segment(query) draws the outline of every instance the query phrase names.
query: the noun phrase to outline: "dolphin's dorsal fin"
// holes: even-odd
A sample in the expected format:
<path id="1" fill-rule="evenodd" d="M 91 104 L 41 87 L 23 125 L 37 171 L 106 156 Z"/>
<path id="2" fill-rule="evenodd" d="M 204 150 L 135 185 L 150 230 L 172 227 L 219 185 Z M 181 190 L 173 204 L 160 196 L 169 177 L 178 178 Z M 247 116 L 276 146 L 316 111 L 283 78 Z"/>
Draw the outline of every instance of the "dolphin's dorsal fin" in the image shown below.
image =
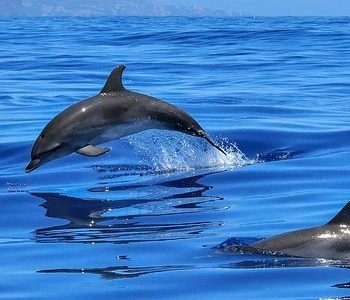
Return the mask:
<path id="1" fill-rule="evenodd" d="M 350 225 L 350 200 L 337 214 L 337 215 L 330 220 L 327 224 L 328 225 Z"/>
<path id="2" fill-rule="evenodd" d="M 108 93 L 120 91 L 125 89 L 124 88 L 122 82 L 122 74 L 124 70 L 127 67 L 124 65 L 119 65 L 111 72 L 104 86 L 100 92 L 101 93 Z"/>

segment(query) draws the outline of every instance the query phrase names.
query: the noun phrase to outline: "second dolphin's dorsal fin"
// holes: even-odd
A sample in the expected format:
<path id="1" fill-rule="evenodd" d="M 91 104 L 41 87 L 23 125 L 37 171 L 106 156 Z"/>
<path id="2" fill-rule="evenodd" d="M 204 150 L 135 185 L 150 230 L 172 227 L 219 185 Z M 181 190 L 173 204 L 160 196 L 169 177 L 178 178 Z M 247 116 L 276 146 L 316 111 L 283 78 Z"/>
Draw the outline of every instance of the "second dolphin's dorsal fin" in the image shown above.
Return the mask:
<path id="1" fill-rule="evenodd" d="M 104 86 L 100 92 L 101 93 L 108 93 L 120 91 L 125 89 L 124 88 L 122 82 L 122 74 L 124 70 L 127 67 L 124 65 L 119 65 L 111 72 Z"/>
<path id="2" fill-rule="evenodd" d="M 330 220 L 327 224 L 328 225 L 350 225 L 350 200 L 337 214 L 337 215 Z"/>

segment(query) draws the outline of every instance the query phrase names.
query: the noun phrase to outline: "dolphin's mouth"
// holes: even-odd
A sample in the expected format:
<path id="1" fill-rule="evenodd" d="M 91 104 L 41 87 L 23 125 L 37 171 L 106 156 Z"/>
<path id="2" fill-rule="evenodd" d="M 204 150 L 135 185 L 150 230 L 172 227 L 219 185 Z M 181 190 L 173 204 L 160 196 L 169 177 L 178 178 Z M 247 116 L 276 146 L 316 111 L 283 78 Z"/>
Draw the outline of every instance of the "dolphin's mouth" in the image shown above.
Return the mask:
<path id="1" fill-rule="evenodd" d="M 33 159 L 35 160 L 31 160 L 25 169 L 25 172 L 28 173 L 39 167 L 40 163 L 40 159 Z"/>

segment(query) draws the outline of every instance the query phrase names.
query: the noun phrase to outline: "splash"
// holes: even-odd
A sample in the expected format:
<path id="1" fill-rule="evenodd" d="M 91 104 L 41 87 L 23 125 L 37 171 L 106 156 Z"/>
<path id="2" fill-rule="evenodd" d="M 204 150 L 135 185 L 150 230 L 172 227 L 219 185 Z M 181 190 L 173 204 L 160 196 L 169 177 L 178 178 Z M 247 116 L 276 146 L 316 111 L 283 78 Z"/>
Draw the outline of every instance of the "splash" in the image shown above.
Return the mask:
<path id="1" fill-rule="evenodd" d="M 241 167 L 245 165 L 253 164 L 255 161 L 249 159 L 239 150 L 235 144 L 230 142 L 226 138 L 214 141 L 227 153 L 227 156 L 222 153 L 210 145 L 203 139 L 191 137 L 180 133 L 157 130 L 151 130 L 144 133 L 131 136 L 127 139 L 129 143 L 141 157 L 140 164 L 151 163 L 151 167 L 157 172 L 190 171 L 209 168 L 217 168 L 226 170 Z"/>

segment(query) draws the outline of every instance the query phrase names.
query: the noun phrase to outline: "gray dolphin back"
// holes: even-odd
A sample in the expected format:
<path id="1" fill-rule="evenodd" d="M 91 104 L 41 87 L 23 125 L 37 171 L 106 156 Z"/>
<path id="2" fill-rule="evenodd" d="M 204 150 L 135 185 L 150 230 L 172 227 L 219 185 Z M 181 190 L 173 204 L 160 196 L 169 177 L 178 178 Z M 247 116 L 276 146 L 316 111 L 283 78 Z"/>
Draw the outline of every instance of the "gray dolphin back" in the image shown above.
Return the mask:
<path id="1" fill-rule="evenodd" d="M 348 202 L 330 221 L 323 225 L 316 227 L 298 230 L 277 235 L 257 242 L 252 245 L 253 247 L 273 253 L 280 253 L 293 256 L 330 259 L 349 260 L 350 258 L 350 202 Z"/>

